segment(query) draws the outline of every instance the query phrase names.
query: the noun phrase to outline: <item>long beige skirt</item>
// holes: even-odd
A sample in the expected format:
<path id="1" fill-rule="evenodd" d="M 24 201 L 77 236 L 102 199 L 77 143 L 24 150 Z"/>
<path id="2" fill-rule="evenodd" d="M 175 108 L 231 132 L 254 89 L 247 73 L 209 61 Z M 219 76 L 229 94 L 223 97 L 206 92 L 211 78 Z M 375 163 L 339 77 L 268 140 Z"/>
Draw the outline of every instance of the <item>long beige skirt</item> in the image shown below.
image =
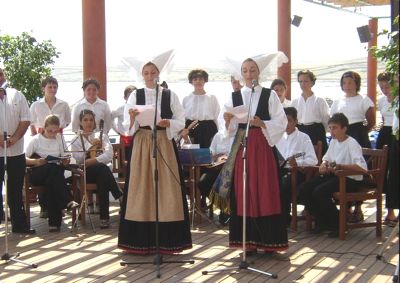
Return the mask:
<path id="1" fill-rule="evenodd" d="M 131 168 L 127 198 L 127 207 L 125 215 L 126 220 L 143 222 L 156 220 L 156 205 L 154 175 L 154 169 L 155 161 L 152 155 L 153 148 L 152 135 L 152 130 L 141 129 L 135 134 L 131 160 Z M 182 192 L 177 160 L 171 140 L 168 139 L 165 130 L 157 130 L 158 150 L 157 160 L 158 166 L 158 186 L 159 190 L 158 195 L 159 217 L 160 222 L 183 221 L 184 219 Z"/>

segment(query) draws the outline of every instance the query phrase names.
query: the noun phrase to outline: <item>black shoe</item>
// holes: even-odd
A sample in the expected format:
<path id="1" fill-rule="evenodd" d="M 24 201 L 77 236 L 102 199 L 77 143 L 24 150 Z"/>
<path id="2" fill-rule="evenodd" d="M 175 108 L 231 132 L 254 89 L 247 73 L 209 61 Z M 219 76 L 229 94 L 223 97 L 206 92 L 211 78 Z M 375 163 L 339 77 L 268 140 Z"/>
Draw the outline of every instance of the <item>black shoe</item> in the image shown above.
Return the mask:
<path id="1" fill-rule="evenodd" d="M 35 229 L 26 228 L 14 229 L 13 227 L 12 232 L 12 233 L 21 234 L 26 234 L 31 235 L 36 233 Z"/>

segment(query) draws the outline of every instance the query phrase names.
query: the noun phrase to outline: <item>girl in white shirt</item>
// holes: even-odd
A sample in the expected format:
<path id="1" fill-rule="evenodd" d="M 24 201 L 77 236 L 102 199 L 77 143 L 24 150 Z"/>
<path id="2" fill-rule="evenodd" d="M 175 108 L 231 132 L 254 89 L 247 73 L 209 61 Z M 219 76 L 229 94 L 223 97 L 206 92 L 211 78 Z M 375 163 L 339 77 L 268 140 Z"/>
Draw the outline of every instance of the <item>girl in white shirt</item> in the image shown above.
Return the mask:
<path id="1" fill-rule="evenodd" d="M 113 155 L 113 148 L 108 138 L 107 134 L 100 132 L 98 136 L 94 131 L 96 129 L 95 116 L 94 112 L 85 108 L 79 115 L 80 126 L 82 133 L 76 136 L 71 145 L 73 156 L 78 164 L 86 164 L 86 183 L 95 183 L 97 187 L 97 192 L 100 211 L 100 228 L 104 229 L 109 227 L 109 191 L 116 200 L 122 201 L 122 193 L 108 165 L 111 163 Z"/>
<path id="2" fill-rule="evenodd" d="M 193 144 L 200 144 L 201 148 L 209 148 L 213 137 L 218 131 L 218 119 L 220 108 L 217 98 L 213 95 L 207 94 L 204 88 L 205 83 L 208 82 L 208 74 L 206 71 L 199 69 L 193 69 L 188 76 L 189 82 L 194 86 L 194 91 L 183 99 L 182 105 L 185 110 L 185 127 L 188 127 L 192 122 L 196 120 L 200 123 L 188 133 Z"/>
<path id="3" fill-rule="evenodd" d="M 45 118 L 43 132 L 33 137 L 26 149 L 26 164 L 34 167 L 32 168 L 31 181 L 33 185 L 45 185 L 46 191 L 44 198 L 45 203 L 48 210 L 48 216 L 49 232 L 56 232 L 60 231 L 62 216 L 62 208 L 72 209 L 78 206 L 77 202 L 72 201 L 72 197 L 68 190 L 66 181 L 64 175 L 64 166 L 69 164 L 69 157 L 65 158 L 66 154 L 64 148 L 63 138 L 59 133 L 60 119 L 55 115 L 50 115 Z M 50 162 L 50 159 L 61 158 L 57 163 Z"/>
<path id="4" fill-rule="evenodd" d="M 312 90 L 312 88 L 315 84 L 316 80 L 314 73 L 309 70 L 302 70 L 298 72 L 297 77 L 302 93 L 300 97 L 292 100 L 291 106 L 296 108 L 298 115 L 298 123 L 297 128 L 301 131 L 309 135 L 314 145 L 316 145 L 318 141 L 322 141 L 322 151 L 323 155 L 327 151 L 326 131 L 329 118 L 329 108 L 327 102 L 321 97 L 316 96 Z"/>
<path id="5" fill-rule="evenodd" d="M 291 101 L 286 98 L 286 94 L 287 88 L 285 81 L 284 81 L 281 79 L 274 79 L 271 84 L 270 88 L 276 92 L 283 106 L 284 107 L 288 107 L 291 105 Z"/>
<path id="6" fill-rule="evenodd" d="M 371 148 L 371 145 L 368 134 L 375 124 L 375 120 L 374 116 L 375 108 L 373 101 L 367 96 L 361 96 L 359 93 L 361 85 L 361 78 L 359 74 L 352 71 L 348 71 L 343 74 L 340 81 L 341 88 L 345 94 L 345 95 L 333 102 L 330 112 L 331 116 L 336 113 L 343 113 L 349 121 L 349 125 L 347 134 L 357 140 L 361 147 Z M 363 123 L 366 119 L 367 124 Z"/>

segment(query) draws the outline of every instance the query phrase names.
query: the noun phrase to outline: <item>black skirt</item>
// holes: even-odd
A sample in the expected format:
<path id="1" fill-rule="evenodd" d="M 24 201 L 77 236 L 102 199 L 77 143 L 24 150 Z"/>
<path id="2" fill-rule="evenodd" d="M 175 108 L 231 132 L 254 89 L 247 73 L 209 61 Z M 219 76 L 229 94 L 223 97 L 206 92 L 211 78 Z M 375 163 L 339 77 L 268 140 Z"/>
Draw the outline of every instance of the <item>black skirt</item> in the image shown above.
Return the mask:
<path id="1" fill-rule="evenodd" d="M 325 128 L 322 123 L 314 123 L 310 125 L 303 125 L 301 124 L 297 125 L 299 131 L 300 131 L 307 134 L 310 138 L 314 146 L 315 145 L 316 145 L 318 141 L 322 141 L 322 157 L 326 152 L 328 147 Z"/>
<path id="2" fill-rule="evenodd" d="M 348 135 L 352 137 L 359 143 L 361 147 L 366 148 L 371 148 L 371 143 L 369 139 L 367 127 L 362 124 L 364 123 L 360 122 L 358 123 L 354 123 L 349 125 L 347 132 Z"/>
<path id="3" fill-rule="evenodd" d="M 392 141 L 392 127 L 390 126 L 382 126 L 380 130 L 378 136 L 376 144 L 376 148 L 378 149 L 382 149 L 384 145 L 388 145 L 390 148 Z"/>
<path id="4" fill-rule="evenodd" d="M 203 121 L 199 121 L 198 125 L 194 128 L 189 131 L 189 135 L 191 139 L 193 144 L 199 144 L 201 148 L 209 148 L 211 144 L 212 140 L 214 136 L 218 131 L 218 128 L 214 120 L 201 120 Z M 188 127 L 193 121 L 194 120 L 186 120 L 185 127 Z"/>

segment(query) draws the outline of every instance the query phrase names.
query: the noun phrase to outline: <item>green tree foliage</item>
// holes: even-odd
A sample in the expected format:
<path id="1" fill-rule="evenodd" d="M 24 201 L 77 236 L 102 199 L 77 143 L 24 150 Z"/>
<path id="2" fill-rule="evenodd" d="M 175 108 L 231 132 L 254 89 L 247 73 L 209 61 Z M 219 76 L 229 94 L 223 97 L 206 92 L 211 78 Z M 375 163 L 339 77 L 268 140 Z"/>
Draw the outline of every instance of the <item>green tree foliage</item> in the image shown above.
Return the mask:
<path id="1" fill-rule="evenodd" d="M 11 86 L 21 91 L 25 96 L 29 104 L 37 100 L 38 98 L 43 96 L 41 88 L 41 80 L 45 77 L 51 75 L 51 70 L 50 65 L 54 63 L 54 59 L 58 57 L 59 53 L 49 40 L 44 40 L 43 42 L 39 42 L 32 36 L 26 32 L 24 32 L 20 35 L 15 37 L 8 35 L 0 35 L 0 60 L 3 64 L 7 79 Z"/>

